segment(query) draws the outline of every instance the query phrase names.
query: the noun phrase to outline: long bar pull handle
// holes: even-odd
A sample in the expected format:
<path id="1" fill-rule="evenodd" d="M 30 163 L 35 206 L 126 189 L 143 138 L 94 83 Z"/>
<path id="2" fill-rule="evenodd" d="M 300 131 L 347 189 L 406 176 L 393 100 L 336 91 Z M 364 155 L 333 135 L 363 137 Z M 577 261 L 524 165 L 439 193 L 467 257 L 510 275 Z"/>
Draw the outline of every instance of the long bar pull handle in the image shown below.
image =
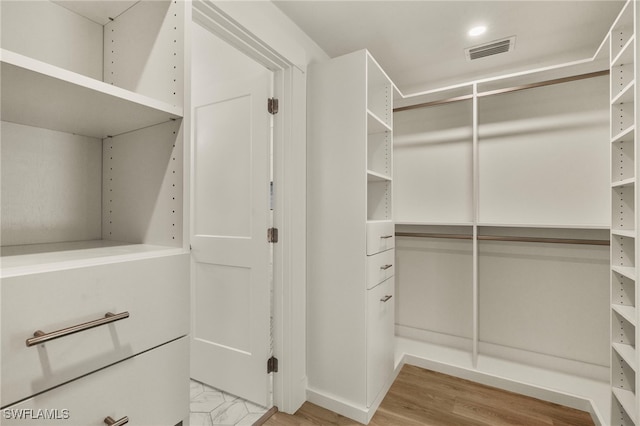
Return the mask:
<path id="1" fill-rule="evenodd" d="M 394 265 L 390 264 L 387 264 L 380 267 L 381 270 L 386 270 L 392 267 Z"/>
<path id="2" fill-rule="evenodd" d="M 104 423 L 108 425 L 109 426 L 121 426 L 127 424 L 129 421 L 129 417 L 125 416 L 120 419 L 116 421 L 112 417 L 108 416 L 104 419 Z"/>
<path id="3" fill-rule="evenodd" d="M 392 298 L 394 296 L 390 295 L 385 295 L 384 297 L 379 300 L 382 302 L 386 302 Z"/>
<path id="4" fill-rule="evenodd" d="M 395 235 L 384 235 L 379 237 L 382 239 L 388 239 L 393 237 Z"/>
<path id="5" fill-rule="evenodd" d="M 48 333 L 38 330 L 34 332 L 34 336 L 26 340 L 26 346 L 29 347 L 62 337 L 76 333 L 124 319 L 129 317 L 129 312 L 124 312 L 116 314 L 109 312 L 106 313 L 104 318 L 102 318 L 62 329 Z"/>

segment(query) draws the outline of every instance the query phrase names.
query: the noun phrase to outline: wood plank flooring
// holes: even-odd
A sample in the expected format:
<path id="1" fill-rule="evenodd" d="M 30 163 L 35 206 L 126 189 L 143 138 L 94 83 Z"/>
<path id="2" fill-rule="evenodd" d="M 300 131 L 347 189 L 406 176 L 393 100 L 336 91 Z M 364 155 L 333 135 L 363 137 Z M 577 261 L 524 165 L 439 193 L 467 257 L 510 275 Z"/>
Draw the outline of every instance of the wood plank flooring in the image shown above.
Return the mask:
<path id="1" fill-rule="evenodd" d="M 405 364 L 369 425 L 374 426 L 390 425 L 407 426 L 444 425 L 498 426 L 515 425 L 531 426 L 538 425 L 565 426 L 579 426 L 594 425 L 589 413 L 472 382 Z M 307 402 L 293 415 L 276 412 L 265 424 L 269 426 L 292 426 L 325 425 L 354 426 L 360 423 Z"/>

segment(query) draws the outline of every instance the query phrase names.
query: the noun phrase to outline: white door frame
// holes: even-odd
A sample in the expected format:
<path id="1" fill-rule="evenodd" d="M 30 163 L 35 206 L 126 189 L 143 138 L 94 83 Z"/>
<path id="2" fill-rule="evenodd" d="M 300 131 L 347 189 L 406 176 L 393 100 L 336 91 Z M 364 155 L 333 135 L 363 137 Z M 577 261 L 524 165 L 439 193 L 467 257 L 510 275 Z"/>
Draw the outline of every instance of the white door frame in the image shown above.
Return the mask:
<path id="1" fill-rule="evenodd" d="M 254 35 L 210 0 L 194 0 L 192 13 L 193 20 L 214 34 L 274 72 L 274 92 L 279 99 L 279 111 L 274 118 L 273 159 L 275 195 L 274 204 L 274 226 L 279 229 L 279 242 L 274 244 L 273 325 L 272 332 L 274 355 L 279 361 L 278 372 L 273 375 L 273 403 L 281 412 L 294 413 L 306 399 L 306 232 L 306 79 L 305 70 L 296 65 L 278 50 L 278 46 L 272 46 Z"/>

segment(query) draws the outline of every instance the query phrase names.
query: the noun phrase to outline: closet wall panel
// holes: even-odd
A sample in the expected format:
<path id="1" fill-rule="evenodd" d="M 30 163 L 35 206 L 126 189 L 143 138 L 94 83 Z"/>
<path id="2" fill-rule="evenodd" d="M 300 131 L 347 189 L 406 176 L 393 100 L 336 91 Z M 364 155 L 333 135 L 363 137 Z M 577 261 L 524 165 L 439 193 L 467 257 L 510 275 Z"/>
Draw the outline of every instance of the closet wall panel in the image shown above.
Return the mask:
<path id="1" fill-rule="evenodd" d="M 570 227 L 595 225 L 607 227 L 610 221 L 609 203 L 603 201 L 609 198 L 609 163 L 601 160 L 609 157 L 608 135 L 609 129 L 608 105 L 609 85 L 607 76 L 605 76 L 498 95 L 479 98 L 479 222 L 493 224 L 517 224 L 560 225 Z"/>
<path id="2" fill-rule="evenodd" d="M 103 40 L 103 26 L 50 1 L 2 1 L 1 39 L 3 48 L 98 80 L 102 80 L 103 66 L 102 44 Z M 82 33 L 82 37 L 77 36 Z"/>
<path id="3" fill-rule="evenodd" d="M 398 237 L 396 241 L 396 318 L 397 334 L 408 336 L 419 337 L 428 335 L 430 339 L 439 339 L 435 334 L 464 338 L 469 341 L 460 344 L 468 350 L 472 336 L 473 312 L 472 281 L 472 242 L 467 240 L 453 240 Z"/>
<path id="4" fill-rule="evenodd" d="M 393 119 L 400 131 L 394 132 L 394 210 L 395 222 L 471 223 L 473 219 L 472 194 L 472 101 L 461 101 L 425 109 L 406 110 L 395 114 Z"/>
<path id="5" fill-rule="evenodd" d="M 101 235 L 102 141 L 103 140 L 1 121 L 2 154 L 1 159 L 2 181 L 2 201 L 0 213 L 3 245 L 16 245 L 100 239 Z"/>
<path id="6" fill-rule="evenodd" d="M 609 339 L 608 278 L 609 248 L 605 246 L 481 241 L 479 245 L 479 341 L 604 366 L 609 366 Z"/>

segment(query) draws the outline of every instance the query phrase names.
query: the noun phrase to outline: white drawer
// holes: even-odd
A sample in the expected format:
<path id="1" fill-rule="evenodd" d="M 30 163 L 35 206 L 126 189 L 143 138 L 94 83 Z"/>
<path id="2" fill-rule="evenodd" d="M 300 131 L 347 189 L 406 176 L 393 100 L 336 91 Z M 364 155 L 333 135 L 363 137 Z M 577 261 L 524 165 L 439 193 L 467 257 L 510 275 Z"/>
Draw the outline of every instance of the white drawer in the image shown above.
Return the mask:
<path id="1" fill-rule="evenodd" d="M 373 255 L 367 257 L 367 289 L 370 289 L 394 275 L 395 267 L 395 250 L 392 249 Z"/>
<path id="2" fill-rule="evenodd" d="M 128 425 L 173 426 L 189 417 L 189 379 L 188 338 L 184 337 L 49 391 L 28 399 L 2 410 L 2 425 L 64 425 L 105 426 L 104 419 L 108 416 L 116 420 L 126 416 L 130 419 Z M 17 420 L 17 416 L 35 416 L 39 414 L 54 417 L 53 419 Z"/>
<path id="3" fill-rule="evenodd" d="M 393 222 L 387 221 L 380 221 L 378 222 L 367 222 L 367 255 L 370 255 L 385 251 L 395 247 L 395 226 Z"/>
<path id="4" fill-rule="evenodd" d="M 395 309 L 394 286 L 394 277 L 367 291 L 367 407 L 371 406 L 387 382 L 391 378 L 394 366 L 394 313 Z"/>
<path id="5" fill-rule="evenodd" d="M 189 254 L 169 256 L 6 278 L 2 280 L 1 341 L 1 405 L 5 406 L 166 342 L 189 333 Z M 128 318 L 29 347 L 24 343 L 38 330 L 48 333 L 105 317 L 106 312 L 117 313 L 129 312 Z"/>

